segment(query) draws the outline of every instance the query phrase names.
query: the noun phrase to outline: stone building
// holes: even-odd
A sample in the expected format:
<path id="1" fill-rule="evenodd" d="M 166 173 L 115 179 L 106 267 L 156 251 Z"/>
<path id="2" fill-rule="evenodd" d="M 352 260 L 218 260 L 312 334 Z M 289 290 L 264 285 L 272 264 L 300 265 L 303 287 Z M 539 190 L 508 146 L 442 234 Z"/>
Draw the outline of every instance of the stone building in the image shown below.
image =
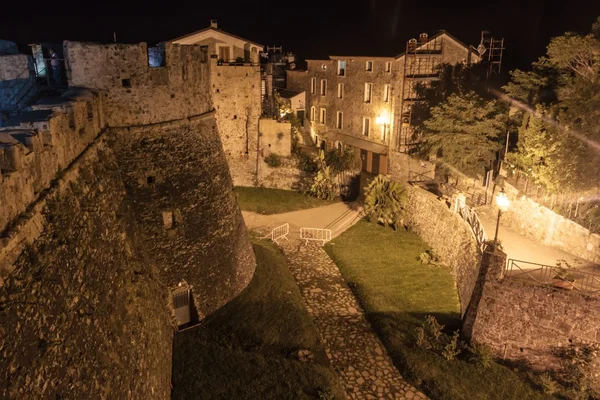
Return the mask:
<path id="1" fill-rule="evenodd" d="M 443 30 L 431 37 L 422 33 L 418 39 L 411 39 L 407 44 L 406 51 L 394 57 L 348 56 L 332 56 L 324 60 L 307 60 L 307 71 L 288 71 L 287 84 L 289 89 L 306 91 L 306 125 L 316 145 L 324 148 L 341 148 L 347 145 L 354 147 L 361 158 L 363 171 L 375 174 L 388 174 L 405 176 L 413 169 L 421 171 L 424 167 L 407 156 L 413 147 L 413 138 L 411 126 L 411 111 L 414 104 L 424 99 L 418 98 L 416 90 L 417 84 L 426 84 L 439 79 L 439 67 L 444 64 L 452 65 L 477 63 L 480 59 L 475 48 L 464 44 Z"/>
<path id="2" fill-rule="evenodd" d="M 235 63 L 237 62 L 259 64 L 259 53 L 263 50 L 264 46 L 262 45 L 218 29 L 218 25 L 216 20 L 211 20 L 209 27 L 203 29 L 172 40 L 171 43 L 185 45 L 193 44 L 207 47 L 208 53 L 217 57 L 219 63 Z"/>
<path id="3" fill-rule="evenodd" d="M 208 54 L 210 61 L 210 93 L 221 138 L 234 184 L 244 186 L 270 185 L 279 181 L 278 187 L 290 187 L 291 183 L 279 171 L 268 167 L 263 160 L 267 156 L 272 153 L 285 157 L 290 155 L 291 147 L 291 124 L 277 122 L 278 115 L 267 112 L 264 106 L 269 104 L 273 94 L 272 76 L 268 74 L 269 68 L 259 63 L 259 55 L 263 49 L 263 45 L 226 32 L 217 28 L 217 22 L 212 19 L 210 27 L 170 41 L 170 45 L 185 47 L 187 45 L 201 46 Z"/>

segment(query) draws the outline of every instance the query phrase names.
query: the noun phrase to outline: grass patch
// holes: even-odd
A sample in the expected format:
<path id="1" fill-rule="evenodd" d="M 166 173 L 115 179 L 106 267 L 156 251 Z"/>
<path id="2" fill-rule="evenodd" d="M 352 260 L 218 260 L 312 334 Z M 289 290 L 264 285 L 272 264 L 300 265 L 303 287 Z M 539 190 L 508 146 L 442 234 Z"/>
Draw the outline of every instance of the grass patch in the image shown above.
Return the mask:
<path id="1" fill-rule="evenodd" d="M 241 209 L 245 211 L 249 211 L 261 214 L 276 214 L 312 208 L 332 204 L 334 201 L 327 201 L 308 196 L 298 192 L 286 190 L 248 187 L 235 187 L 234 189 Z"/>
<path id="2" fill-rule="evenodd" d="M 459 329 L 461 323 L 458 299 L 452 274 L 446 267 L 421 264 L 418 256 L 430 247 L 414 233 L 401 231 L 396 232 L 368 222 L 362 221 L 326 245 L 326 250 L 335 262 L 361 302 L 371 323 L 384 343 L 395 363 L 405 377 L 431 397 L 439 399 L 535 399 L 544 397 L 519 375 L 507 367 L 492 362 L 489 368 L 461 359 L 448 361 L 438 354 L 415 346 L 414 330 L 423 323 L 427 315 L 434 315 L 439 322 L 452 329 Z"/>
<path id="3" fill-rule="evenodd" d="M 310 399 L 319 398 L 319 394 L 331 394 L 343 399 L 336 375 L 329 366 L 314 323 L 303 305 L 300 292 L 279 250 L 269 243 L 255 241 L 254 248 L 257 259 L 257 270 L 250 284 L 239 296 L 204 320 L 200 326 L 175 334 L 173 369 L 173 399 L 187 399 L 200 397 L 204 399 Z M 298 350 L 308 350 L 315 355 L 315 362 L 301 362 L 295 356 Z"/>

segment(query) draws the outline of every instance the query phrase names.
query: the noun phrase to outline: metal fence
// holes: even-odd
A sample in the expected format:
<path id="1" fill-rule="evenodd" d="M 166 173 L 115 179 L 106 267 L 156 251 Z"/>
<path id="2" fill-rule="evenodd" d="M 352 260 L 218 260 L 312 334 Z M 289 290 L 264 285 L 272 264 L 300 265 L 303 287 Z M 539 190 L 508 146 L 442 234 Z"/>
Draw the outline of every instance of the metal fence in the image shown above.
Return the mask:
<path id="1" fill-rule="evenodd" d="M 277 227 L 272 230 L 270 235 L 269 235 L 264 238 L 269 238 L 274 242 L 279 244 L 278 240 L 283 239 L 288 240 L 287 236 L 289 233 L 289 223 L 286 223 L 282 225 Z"/>
<path id="2" fill-rule="evenodd" d="M 309 241 L 318 241 L 322 242 L 322 245 L 331 240 L 332 236 L 332 233 L 330 229 L 308 228 L 300 228 L 300 239 L 305 240 L 307 245 Z"/>
<path id="3" fill-rule="evenodd" d="M 523 279 L 535 282 L 542 285 L 547 285 L 569 290 L 573 290 L 583 292 L 590 294 L 596 294 L 600 293 L 600 275 L 595 274 L 574 268 L 569 270 L 569 275 L 571 275 L 571 279 L 566 279 L 557 267 L 520 260 L 509 259 L 505 268 L 505 277 L 513 279 Z"/>
<path id="4" fill-rule="evenodd" d="M 465 204 L 460 198 L 456 198 L 455 212 L 459 214 L 469 225 L 474 236 L 482 253 L 485 249 L 486 243 L 488 239 L 483 226 L 478 216 L 474 209 Z"/>

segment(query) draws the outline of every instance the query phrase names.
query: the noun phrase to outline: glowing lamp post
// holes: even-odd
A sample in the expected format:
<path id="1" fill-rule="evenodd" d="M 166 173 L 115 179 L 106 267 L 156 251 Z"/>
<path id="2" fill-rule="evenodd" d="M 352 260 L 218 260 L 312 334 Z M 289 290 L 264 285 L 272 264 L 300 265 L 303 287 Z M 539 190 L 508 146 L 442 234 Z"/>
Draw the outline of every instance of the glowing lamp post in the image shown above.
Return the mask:
<path id="1" fill-rule="evenodd" d="M 498 234 L 501 214 L 509 209 L 510 202 L 503 188 L 496 196 L 496 203 L 498 207 L 498 214 L 496 227 L 493 248 L 495 250 L 497 246 L 498 238 Z"/>
<path id="2" fill-rule="evenodd" d="M 377 115 L 375 122 L 383 128 L 382 135 L 382 140 L 386 141 L 385 140 L 385 137 L 387 133 L 388 118 L 387 115 L 379 115 L 378 117 Z"/>

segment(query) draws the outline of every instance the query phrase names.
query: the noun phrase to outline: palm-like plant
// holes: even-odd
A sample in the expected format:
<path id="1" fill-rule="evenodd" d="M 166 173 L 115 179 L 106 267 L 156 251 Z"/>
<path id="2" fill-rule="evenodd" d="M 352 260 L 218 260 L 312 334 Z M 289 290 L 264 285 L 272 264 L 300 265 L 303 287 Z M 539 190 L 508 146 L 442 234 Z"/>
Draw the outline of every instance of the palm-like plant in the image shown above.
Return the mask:
<path id="1" fill-rule="evenodd" d="M 400 183 L 390 180 L 382 175 L 378 175 L 368 186 L 365 191 L 365 196 L 364 207 L 366 218 L 370 221 L 377 223 L 381 223 L 385 226 L 392 226 L 396 229 L 403 225 L 403 218 L 407 197 L 406 190 Z"/>
<path id="2" fill-rule="evenodd" d="M 310 189 L 310 194 L 318 198 L 326 200 L 331 200 L 335 198 L 336 194 L 336 185 L 331 167 L 326 164 L 324 151 L 322 149 L 317 160 L 318 171 L 316 176 Z"/>

